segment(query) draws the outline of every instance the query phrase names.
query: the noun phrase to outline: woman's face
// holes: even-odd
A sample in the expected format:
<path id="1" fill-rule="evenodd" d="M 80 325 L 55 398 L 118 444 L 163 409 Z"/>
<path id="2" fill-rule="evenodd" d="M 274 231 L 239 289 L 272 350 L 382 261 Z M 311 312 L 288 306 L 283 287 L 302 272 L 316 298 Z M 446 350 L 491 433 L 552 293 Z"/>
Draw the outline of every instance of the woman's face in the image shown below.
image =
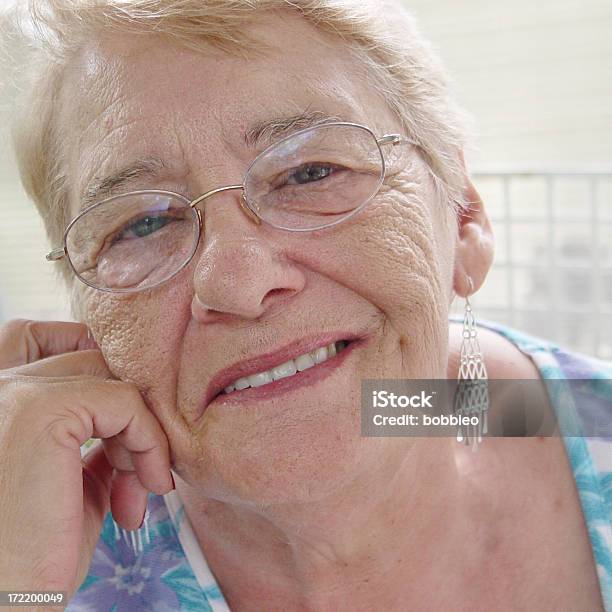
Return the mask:
<path id="1" fill-rule="evenodd" d="M 239 207 L 240 191 L 228 191 L 204 201 L 204 225 L 199 249 L 189 266 L 169 282 L 153 290 L 125 296 L 102 293 L 76 283 L 80 308 L 115 376 L 136 383 L 169 437 L 176 473 L 213 498 L 260 503 L 314 499 L 381 468 L 397 440 L 360 437 L 360 392 L 362 378 L 432 378 L 446 375 L 447 326 L 457 228 L 452 209 L 437 202 L 422 159 L 413 150 L 410 164 L 392 188 L 386 187 L 360 214 L 335 227 L 309 233 L 291 233 L 254 223 Z M 116 191 L 155 188 L 172 190 L 193 198 L 215 187 L 241 183 L 248 164 L 267 143 L 252 148 L 245 143 L 245 132 L 261 122 L 316 111 L 369 126 L 378 136 L 401 131 L 400 122 L 361 75 L 362 69 L 337 40 L 324 36 L 299 18 L 287 15 L 253 26 L 252 31 L 275 49 L 267 57 L 245 61 L 214 51 L 204 54 L 179 48 L 154 37 L 115 37 L 89 44 L 72 64 L 64 83 L 61 121 L 69 148 L 73 216 L 89 185 L 136 160 L 155 156 L 164 162 L 160 175 L 134 177 Z M 258 357 L 269 357 L 277 365 L 312 349 L 346 338 L 357 339 L 335 359 L 269 386 L 219 396 L 205 406 L 208 386 L 224 369 L 247 360 L 248 374 L 270 369 L 270 360 L 258 366 Z"/>

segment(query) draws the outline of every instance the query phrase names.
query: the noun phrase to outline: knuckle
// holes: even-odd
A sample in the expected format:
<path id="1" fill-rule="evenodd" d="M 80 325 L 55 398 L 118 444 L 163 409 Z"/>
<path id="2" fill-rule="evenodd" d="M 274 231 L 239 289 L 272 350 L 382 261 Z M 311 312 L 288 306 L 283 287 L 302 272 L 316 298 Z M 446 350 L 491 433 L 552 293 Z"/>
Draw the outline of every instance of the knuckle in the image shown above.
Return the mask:
<path id="1" fill-rule="evenodd" d="M 13 319 L 0 325 L 0 347 L 4 350 L 9 347 L 8 345 L 12 344 L 12 339 L 22 335 L 30 321 L 25 319 Z"/>
<path id="2" fill-rule="evenodd" d="M 70 409 L 66 412 L 57 414 L 51 419 L 50 419 L 43 433 L 62 447 L 73 449 L 77 449 L 89 439 L 93 432 L 93 425 L 90 420 L 84 415 L 82 410 L 76 410 Z"/>
<path id="3" fill-rule="evenodd" d="M 136 384 L 132 383 L 128 383 L 127 391 L 130 399 L 139 408 L 144 408 L 145 407 L 143 398 L 140 390 Z"/>
<path id="4" fill-rule="evenodd" d="M 108 366 L 101 351 L 93 349 L 95 350 L 81 351 L 87 355 L 81 355 L 81 357 L 85 357 L 89 360 L 90 368 L 90 375 L 94 377 L 106 380 L 113 380 L 113 375 Z"/>
<path id="5" fill-rule="evenodd" d="M 50 427 L 54 427 L 54 423 L 70 417 L 74 421 L 80 420 L 83 424 L 83 410 L 79 409 L 80 401 L 77 394 L 74 402 L 66 402 L 64 397 L 65 385 L 60 383 L 52 384 L 45 384 L 35 378 L 16 374 L 0 377 L 0 430 L 3 436 L 17 434 L 23 436 L 25 432 L 43 431 Z"/>
<path id="6" fill-rule="evenodd" d="M 124 395 L 126 401 L 129 407 L 130 408 L 138 412 L 143 403 L 142 395 L 138 387 L 135 383 L 118 380 L 109 380 L 107 384 L 113 385 L 120 394 Z"/>
<path id="7" fill-rule="evenodd" d="M 23 330 L 31 321 L 27 319 L 16 318 L 8 321 L 1 325 L 0 326 L 0 334 L 3 334 L 11 332 L 18 332 Z"/>
<path id="8" fill-rule="evenodd" d="M 13 319 L 0 326 L 0 363 L 2 363 L 0 369 L 9 368 L 27 360 L 27 353 L 30 349 L 27 342 L 23 346 L 22 339 L 28 335 L 31 325 L 35 322 L 25 319 Z"/>

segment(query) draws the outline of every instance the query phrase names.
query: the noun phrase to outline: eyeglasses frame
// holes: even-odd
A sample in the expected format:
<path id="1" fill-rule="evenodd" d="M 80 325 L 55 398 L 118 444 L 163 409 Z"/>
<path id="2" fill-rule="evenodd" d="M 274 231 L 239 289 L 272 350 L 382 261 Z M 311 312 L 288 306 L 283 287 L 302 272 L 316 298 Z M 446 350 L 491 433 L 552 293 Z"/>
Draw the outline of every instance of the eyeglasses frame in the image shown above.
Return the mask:
<path id="1" fill-rule="evenodd" d="M 259 225 L 263 222 L 277 229 L 292 232 L 310 232 L 332 227 L 349 219 L 365 208 L 378 193 L 386 177 L 387 167 L 382 147 L 387 146 L 407 145 L 420 146 L 416 141 L 394 133 L 377 137 L 371 129 L 358 123 L 334 121 L 323 123 L 294 132 L 269 145 L 252 160 L 244 174 L 242 185 L 228 185 L 210 190 L 192 200 L 179 193 L 166 190 L 136 190 L 111 196 L 89 206 L 80 212 L 67 226 L 63 235 L 63 246 L 52 250 L 45 257 L 47 261 L 54 262 L 66 259 L 77 278 L 86 285 L 100 291 L 111 293 L 133 293 L 153 289 L 175 277 L 190 263 L 197 250 L 201 238 L 203 222 L 202 213 L 196 206 L 208 198 L 221 192 L 242 189 L 242 195 L 239 201 L 242 209 L 252 221 Z M 276 225 L 259 217 L 246 199 L 246 180 L 253 166 L 266 154 L 286 141 L 319 128 L 334 126 L 353 127 L 365 130 L 373 137 L 381 157 L 382 166 L 378 186 L 371 196 L 346 216 L 327 224 L 313 228 L 288 228 Z M 67 244 L 68 233 L 81 218 L 92 210 L 113 200 L 132 195 L 147 194 L 152 193 L 172 196 L 184 201 L 191 209 L 195 210 L 198 220 L 198 228 L 193 248 L 186 260 L 172 275 L 144 289 L 135 288 L 121 289 L 101 288 L 85 280 L 76 270 L 68 253 Z"/>

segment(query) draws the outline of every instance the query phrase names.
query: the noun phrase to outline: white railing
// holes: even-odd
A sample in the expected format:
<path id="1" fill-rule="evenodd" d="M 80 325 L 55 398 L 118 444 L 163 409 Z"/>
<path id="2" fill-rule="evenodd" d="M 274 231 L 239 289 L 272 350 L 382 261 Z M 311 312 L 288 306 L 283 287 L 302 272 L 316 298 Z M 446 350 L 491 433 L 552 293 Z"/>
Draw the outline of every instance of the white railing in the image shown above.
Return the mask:
<path id="1" fill-rule="evenodd" d="M 605 358 L 612 358 L 612 169 L 591 170 L 567 169 L 490 169 L 480 169 L 472 175 L 490 213 L 497 242 L 496 260 L 487 283 L 473 300 L 481 317 L 492 319 L 556 341 L 572 349 Z"/>

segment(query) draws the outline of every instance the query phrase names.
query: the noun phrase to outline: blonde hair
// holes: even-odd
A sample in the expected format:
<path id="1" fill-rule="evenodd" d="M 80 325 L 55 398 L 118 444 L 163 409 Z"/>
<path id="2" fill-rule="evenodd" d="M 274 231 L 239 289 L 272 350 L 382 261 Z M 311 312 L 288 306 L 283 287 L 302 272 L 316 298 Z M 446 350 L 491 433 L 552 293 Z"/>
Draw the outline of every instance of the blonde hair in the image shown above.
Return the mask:
<path id="1" fill-rule="evenodd" d="M 260 43 L 247 35 L 244 27 L 264 11 L 290 10 L 298 13 L 316 28 L 339 37 L 362 62 L 366 74 L 402 122 L 406 133 L 419 143 L 441 198 L 452 205 L 463 205 L 465 174 L 460 155 L 466 144 L 465 116 L 453 102 L 446 73 L 428 43 L 418 31 L 413 18 L 397 1 L 389 0 L 26 0 L 27 10 L 17 17 L 19 37 L 26 39 L 37 60 L 28 59 L 28 65 L 36 67 L 22 96 L 20 114 L 13 135 L 16 157 L 24 188 L 41 213 L 49 237 L 56 247 L 69 220 L 68 179 L 62 157 L 61 138 L 55 118 L 65 67 L 86 39 L 102 32 L 155 33 L 200 50 L 204 41 L 228 53 L 245 55 L 262 49 Z"/>

